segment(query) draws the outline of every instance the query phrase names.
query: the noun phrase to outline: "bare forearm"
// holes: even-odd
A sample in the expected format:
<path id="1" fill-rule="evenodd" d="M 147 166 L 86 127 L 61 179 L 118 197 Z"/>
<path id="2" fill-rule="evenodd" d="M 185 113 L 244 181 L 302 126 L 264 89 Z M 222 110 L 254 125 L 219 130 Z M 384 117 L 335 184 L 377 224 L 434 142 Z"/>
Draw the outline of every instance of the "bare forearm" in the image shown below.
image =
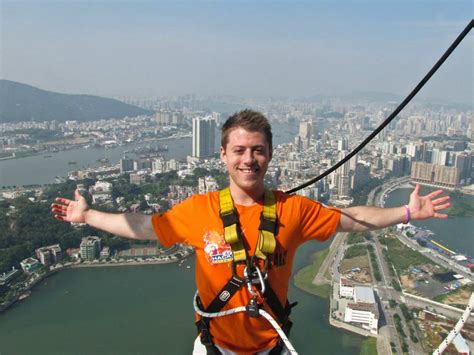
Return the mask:
<path id="1" fill-rule="evenodd" d="M 153 229 L 151 221 L 151 216 L 137 213 L 119 213 L 121 214 L 108 213 L 90 209 L 85 212 L 85 223 L 86 223 L 93 227 L 107 232 L 113 234 L 130 239 L 145 240 L 145 239 L 152 240 L 157 239 Z"/>
<path id="2" fill-rule="evenodd" d="M 338 231 L 351 232 L 363 232 L 373 230 L 380 229 L 400 223 L 403 223 L 407 221 L 407 214 L 406 209 L 404 206 L 392 208 L 382 208 L 370 206 L 358 206 L 344 209 L 341 212 L 341 218 Z"/>

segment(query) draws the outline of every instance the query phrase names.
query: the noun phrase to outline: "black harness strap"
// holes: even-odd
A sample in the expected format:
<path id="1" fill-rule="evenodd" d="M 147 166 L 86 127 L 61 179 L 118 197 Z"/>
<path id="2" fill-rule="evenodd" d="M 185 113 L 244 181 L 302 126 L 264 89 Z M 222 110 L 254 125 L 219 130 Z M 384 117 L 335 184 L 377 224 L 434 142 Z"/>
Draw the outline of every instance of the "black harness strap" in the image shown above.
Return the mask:
<path id="1" fill-rule="evenodd" d="M 222 309 L 243 284 L 244 280 L 234 275 L 232 277 L 208 306 L 205 311 L 205 312 L 209 313 L 213 313 L 218 312 Z"/>
<path id="2" fill-rule="evenodd" d="M 219 312 L 238 290 L 244 282 L 244 280 L 234 275 L 219 292 L 218 294 L 205 310 L 206 313 L 212 313 Z M 212 355 L 222 354 L 214 344 L 209 329 L 210 318 L 202 317 L 196 323 L 197 330 L 201 340 L 201 342 L 206 348 L 207 354 Z M 197 297 L 198 306 L 203 310 L 203 307 L 199 297 Z"/>

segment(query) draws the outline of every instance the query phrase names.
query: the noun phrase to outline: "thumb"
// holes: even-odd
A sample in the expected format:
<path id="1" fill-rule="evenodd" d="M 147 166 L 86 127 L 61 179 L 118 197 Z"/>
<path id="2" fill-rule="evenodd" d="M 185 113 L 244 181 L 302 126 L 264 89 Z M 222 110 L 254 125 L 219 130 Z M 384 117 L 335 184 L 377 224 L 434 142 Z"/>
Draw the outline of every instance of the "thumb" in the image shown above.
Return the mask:
<path id="1" fill-rule="evenodd" d="M 420 187 L 421 188 L 419 183 L 418 182 L 415 186 L 414 190 L 413 190 L 412 194 L 419 195 L 420 191 Z"/>
<path id="2" fill-rule="evenodd" d="M 79 200 L 80 199 L 84 197 L 80 194 L 80 190 L 78 189 L 76 189 L 75 192 L 75 200 Z"/>

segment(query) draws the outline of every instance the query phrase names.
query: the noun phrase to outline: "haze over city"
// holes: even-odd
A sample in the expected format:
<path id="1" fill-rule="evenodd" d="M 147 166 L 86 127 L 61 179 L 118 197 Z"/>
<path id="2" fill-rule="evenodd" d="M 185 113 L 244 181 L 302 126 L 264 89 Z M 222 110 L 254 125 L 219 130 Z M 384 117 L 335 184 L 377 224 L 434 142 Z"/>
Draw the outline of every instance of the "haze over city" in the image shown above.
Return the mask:
<path id="1" fill-rule="evenodd" d="M 106 96 L 161 96 L 185 94 L 255 96 L 291 96 L 335 95 L 362 92 L 385 92 L 404 96 L 415 86 L 472 18 L 472 3 L 468 1 L 364 1 L 314 2 L 266 1 L 255 3 L 247 1 L 58 1 L 15 1 L 1 0 L 1 78 L 25 83 L 48 90 L 67 93 L 82 93 Z M 454 102 L 472 102 L 473 94 L 473 38 L 470 34 L 420 94 L 421 98 L 438 99 Z"/>

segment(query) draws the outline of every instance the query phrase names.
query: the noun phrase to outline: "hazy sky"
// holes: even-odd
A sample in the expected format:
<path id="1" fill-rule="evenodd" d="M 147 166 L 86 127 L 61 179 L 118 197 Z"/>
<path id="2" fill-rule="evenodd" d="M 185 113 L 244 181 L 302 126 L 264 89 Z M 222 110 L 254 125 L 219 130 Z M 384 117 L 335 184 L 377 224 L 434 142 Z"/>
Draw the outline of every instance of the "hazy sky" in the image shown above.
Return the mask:
<path id="1" fill-rule="evenodd" d="M 105 96 L 122 95 L 132 96 L 175 95 L 193 93 L 204 95 L 273 96 L 305 96 L 370 91 L 387 92 L 405 95 L 415 86 L 473 17 L 472 1 L 445 0 L 309 1 L 202 1 L 198 0 L 150 1 L 40 1 L 0 0 L 0 30 L 1 48 L 0 77 L 59 92 L 96 94 Z M 433 97 L 458 102 L 473 102 L 474 30 L 467 37 L 423 91 L 422 97 Z"/>

